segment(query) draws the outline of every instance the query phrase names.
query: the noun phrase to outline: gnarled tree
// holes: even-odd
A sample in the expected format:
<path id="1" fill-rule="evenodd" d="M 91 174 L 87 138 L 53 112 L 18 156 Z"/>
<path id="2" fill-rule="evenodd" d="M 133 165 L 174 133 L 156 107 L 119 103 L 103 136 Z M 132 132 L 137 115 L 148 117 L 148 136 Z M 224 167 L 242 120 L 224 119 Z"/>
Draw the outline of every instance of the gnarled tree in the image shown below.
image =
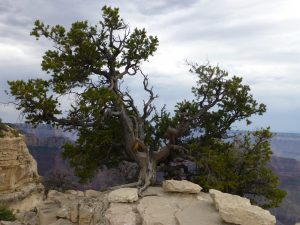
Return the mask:
<path id="1" fill-rule="evenodd" d="M 17 108 L 25 114 L 27 121 L 33 124 L 46 123 L 68 130 L 75 130 L 79 133 L 75 145 L 65 145 L 63 155 L 70 159 L 70 163 L 75 169 L 75 174 L 83 179 L 92 177 L 100 166 L 117 165 L 122 160 L 136 162 L 140 169 L 137 183 L 141 192 L 151 184 L 156 183 L 157 166 L 171 156 L 179 156 L 197 162 L 199 155 L 193 146 L 200 146 L 211 140 L 222 140 L 226 137 L 234 122 L 246 119 L 255 114 L 261 115 L 265 110 L 265 105 L 257 103 L 249 92 L 250 88 L 242 83 L 242 79 L 238 77 L 229 77 L 227 72 L 218 67 L 190 65 L 192 72 L 198 75 L 197 85 L 192 90 L 195 95 L 195 100 L 178 103 L 173 118 L 164 108 L 159 111 L 155 109 L 153 102 L 157 96 L 149 85 L 148 77 L 142 73 L 141 64 L 149 58 L 155 51 L 158 45 L 158 39 L 152 36 L 148 36 L 145 30 L 136 28 L 131 31 L 126 23 L 120 18 L 118 8 L 103 7 L 103 13 L 102 20 L 96 26 L 90 26 L 87 21 L 73 23 L 69 31 L 59 25 L 51 27 L 39 21 L 35 21 L 35 26 L 31 34 L 37 38 L 44 37 L 54 42 L 54 49 L 46 51 L 42 63 L 42 69 L 52 76 L 49 80 L 39 79 L 9 81 L 10 91 L 16 100 Z M 142 87 L 149 97 L 139 110 L 130 92 L 123 85 L 125 76 L 143 76 Z M 62 111 L 61 105 L 65 96 L 69 96 L 72 101 L 67 112 Z"/>

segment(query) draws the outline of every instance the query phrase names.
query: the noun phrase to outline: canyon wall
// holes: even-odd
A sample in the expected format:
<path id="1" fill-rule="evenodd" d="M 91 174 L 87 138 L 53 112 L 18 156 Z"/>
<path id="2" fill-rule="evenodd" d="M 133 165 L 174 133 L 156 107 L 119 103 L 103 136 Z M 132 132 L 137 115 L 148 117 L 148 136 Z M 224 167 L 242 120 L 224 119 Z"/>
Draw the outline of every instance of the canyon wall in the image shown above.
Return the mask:
<path id="1" fill-rule="evenodd" d="M 11 128 L 7 128 L 7 131 L 5 131 L 4 136 L 0 138 L 0 202 L 7 204 L 11 207 L 13 205 L 15 209 L 23 210 L 32 208 L 41 199 L 43 195 L 42 193 L 43 187 L 41 184 L 41 179 L 37 171 L 37 164 L 33 157 L 30 154 L 25 143 L 24 135 L 19 134 Z"/>

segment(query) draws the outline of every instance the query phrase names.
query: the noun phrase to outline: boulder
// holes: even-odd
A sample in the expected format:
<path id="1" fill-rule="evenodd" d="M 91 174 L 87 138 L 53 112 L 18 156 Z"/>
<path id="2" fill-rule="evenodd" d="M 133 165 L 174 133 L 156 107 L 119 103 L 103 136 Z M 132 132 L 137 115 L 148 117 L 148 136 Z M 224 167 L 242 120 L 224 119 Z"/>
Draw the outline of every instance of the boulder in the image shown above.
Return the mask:
<path id="1" fill-rule="evenodd" d="M 188 193 L 197 194 L 203 189 L 198 185 L 193 183 L 185 180 L 177 181 L 179 180 L 165 180 L 163 183 L 163 187 L 164 191 L 169 192 L 173 192 Z"/>
<path id="2" fill-rule="evenodd" d="M 138 200 L 138 192 L 137 188 L 121 188 L 110 192 L 108 196 L 108 201 L 110 202 L 119 203 L 117 202 L 121 203 L 134 202 Z"/>
<path id="3" fill-rule="evenodd" d="M 140 221 L 139 215 L 135 212 L 136 210 L 132 204 L 120 203 L 111 203 L 109 208 L 108 209 L 105 214 L 105 217 L 108 221 L 110 225 L 132 225 L 141 224 Z"/>
<path id="4" fill-rule="evenodd" d="M 273 225 L 277 222 L 274 216 L 270 214 L 270 212 L 261 208 L 257 206 L 251 205 L 249 199 L 243 198 L 239 196 L 223 193 L 217 190 L 211 189 L 209 192 L 213 199 L 216 207 L 220 214 L 222 218 L 225 222 L 230 223 L 244 225 Z"/>

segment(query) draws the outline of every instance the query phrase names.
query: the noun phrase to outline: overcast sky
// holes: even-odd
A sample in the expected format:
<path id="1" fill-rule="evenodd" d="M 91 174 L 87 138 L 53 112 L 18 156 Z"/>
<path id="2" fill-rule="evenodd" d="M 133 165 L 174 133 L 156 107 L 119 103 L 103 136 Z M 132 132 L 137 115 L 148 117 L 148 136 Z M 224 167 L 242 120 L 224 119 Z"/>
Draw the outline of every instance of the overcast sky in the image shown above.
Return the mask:
<path id="1" fill-rule="evenodd" d="M 300 0 L 253 0 L 249 1 L 237 0 L 126 0 L 113 1 L 89 0 L 0 0 L 0 102 L 6 102 L 10 100 L 3 91 L 8 89 L 6 80 L 25 79 L 45 76 L 40 69 L 41 58 L 45 50 L 51 47 L 51 43 L 45 40 L 37 41 L 29 35 L 35 20 L 39 19 L 50 25 L 62 24 L 68 27 L 71 23 L 77 20 L 87 20 L 92 24 L 97 23 L 100 19 L 102 5 L 106 4 L 119 7 L 121 15 L 132 27 L 145 27 L 149 34 L 158 36 L 160 43 L 158 50 L 148 63 L 143 64 L 144 71 L 149 75 L 155 91 L 161 96 L 156 102 L 160 105 L 166 103 L 171 110 L 175 103 L 185 98 L 191 98 L 190 89 L 195 81 L 195 77 L 188 73 L 188 69 L 185 63 L 186 59 L 200 64 L 208 61 L 214 65 L 218 65 L 227 70 L 233 75 L 243 76 L 245 83 L 251 86 L 252 93 L 258 101 L 266 104 L 268 111 L 263 117 L 254 119 L 253 127 L 271 126 L 272 130 L 278 132 L 300 132 L 300 12 Z M 19 122 L 18 112 L 11 106 L 0 105 L 0 117 L 7 122 Z M 136 81 L 130 80 L 132 87 L 136 85 Z M 236 128 L 244 128 L 241 124 Z"/>

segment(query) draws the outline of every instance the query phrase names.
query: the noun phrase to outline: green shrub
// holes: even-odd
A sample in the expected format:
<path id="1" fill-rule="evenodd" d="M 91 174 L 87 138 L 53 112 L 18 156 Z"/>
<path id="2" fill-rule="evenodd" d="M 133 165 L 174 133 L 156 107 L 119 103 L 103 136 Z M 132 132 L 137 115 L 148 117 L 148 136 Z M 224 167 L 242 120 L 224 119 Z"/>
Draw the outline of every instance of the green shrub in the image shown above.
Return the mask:
<path id="1" fill-rule="evenodd" d="M 0 137 L 4 137 L 4 131 L 7 131 L 7 129 L 6 125 L 2 123 L 2 119 L 0 117 Z"/>
<path id="2" fill-rule="evenodd" d="M 11 136 L 12 135 L 14 137 L 19 137 L 19 131 L 15 130 L 17 129 L 12 129 L 12 127 L 14 127 L 9 124 L 7 124 L 3 123 L 1 117 L 0 119 L 0 138 L 3 138 L 4 137 L 6 132 L 9 132 Z"/>
<path id="3" fill-rule="evenodd" d="M 1 220 L 6 221 L 15 221 L 16 219 L 15 215 L 13 213 L 9 208 L 8 210 L 8 207 L 4 205 L 0 205 L 0 222 Z"/>

